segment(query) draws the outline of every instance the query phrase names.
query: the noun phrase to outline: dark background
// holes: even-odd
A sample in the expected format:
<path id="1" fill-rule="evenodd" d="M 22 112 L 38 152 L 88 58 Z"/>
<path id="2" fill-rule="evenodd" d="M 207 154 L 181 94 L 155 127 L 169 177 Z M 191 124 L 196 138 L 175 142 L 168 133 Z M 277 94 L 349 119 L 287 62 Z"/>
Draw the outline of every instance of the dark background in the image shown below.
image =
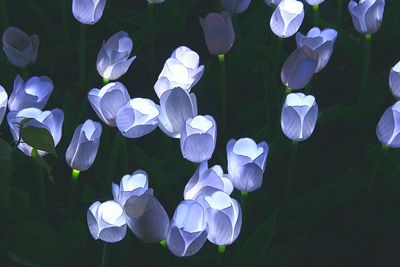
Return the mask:
<path id="1" fill-rule="evenodd" d="M 179 259 L 159 245 L 145 245 L 129 231 L 122 242 L 108 246 L 108 266 L 386 266 L 400 266 L 400 152 L 392 149 L 382 150 L 375 134 L 375 127 L 383 111 L 395 101 L 388 89 L 389 69 L 400 60 L 400 1 L 387 1 L 382 28 L 372 38 L 372 50 L 366 97 L 361 105 L 357 105 L 363 65 L 363 36 L 354 30 L 345 1 L 328 0 L 321 4 L 319 26 L 335 28 L 339 33 L 332 57 L 326 68 L 316 75 L 304 91 L 315 96 L 320 110 L 319 119 L 314 133 L 308 141 L 300 142 L 295 173 L 295 192 L 288 201 L 285 196 L 291 141 L 284 136 L 278 126 L 284 88 L 280 80 L 280 68 L 288 55 L 295 47 L 294 37 L 283 40 L 281 45 L 268 26 L 272 10 L 261 0 L 253 0 L 248 11 L 233 17 L 236 33 L 235 45 L 226 56 L 227 73 L 228 119 L 227 130 L 219 135 L 216 152 L 209 165 L 220 164 L 226 169 L 225 145 L 228 139 L 249 136 L 257 141 L 266 140 L 271 147 L 262 188 L 248 195 L 243 201 L 243 226 L 239 239 L 221 254 L 208 241 L 198 254 L 189 258 Z M 127 73 L 119 79 L 129 90 L 131 97 L 146 97 L 158 102 L 153 86 L 165 61 L 176 47 L 185 45 L 198 52 L 206 70 L 200 82 L 193 90 L 198 98 L 199 114 L 211 114 L 218 120 L 221 116 L 218 59 L 208 53 L 198 19 L 210 12 L 220 10 L 219 0 L 168 0 L 155 8 L 155 24 L 149 27 L 147 2 L 143 0 L 126 1 L 108 0 L 102 19 L 93 26 L 87 26 L 86 61 L 86 75 L 84 84 L 79 83 L 78 49 L 80 24 L 73 18 L 70 0 L 0 0 L 0 32 L 10 25 L 18 26 L 29 34 L 38 34 L 40 42 L 38 61 L 27 68 L 30 75 L 48 75 L 56 87 L 46 109 L 58 107 L 65 111 L 62 142 L 57 146 L 58 158 L 50 155 L 44 158 L 52 167 L 53 183 L 46 178 L 47 210 L 40 210 L 37 189 L 38 168 L 30 158 L 17 151 L 13 145 L 6 120 L 0 127 L 0 266 L 99 266 L 104 243 L 92 239 L 86 226 L 86 209 L 96 200 L 104 201 L 111 198 L 111 181 L 119 182 L 121 176 L 140 168 L 149 172 L 149 183 L 170 217 L 183 197 L 183 189 L 196 167 L 182 158 L 178 140 L 171 139 L 158 130 L 142 138 L 127 140 L 127 146 L 120 147 L 119 151 L 127 150 L 128 159 L 113 146 L 116 129 L 105 126 L 97 159 L 90 170 L 81 174 L 78 186 L 78 207 L 74 220 L 67 220 L 67 208 L 70 191 L 70 170 L 65 161 L 64 154 L 76 126 L 88 118 L 99 120 L 88 104 L 86 95 L 89 89 L 102 86 L 102 81 L 96 70 L 96 58 L 103 41 L 119 30 L 127 31 L 134 41 L 134 53 L 137 57 Z M 2 52 L 0 58 L 0 82 L 10 95 L 15 74 L 22 72 L 13 67 Z M 300 31 L 304 34 L 314 25 L 312 7 L 305 5 L 306 16 Z M 151 41 L 155 46 L 154 63 L 149 55 Z M 233 197 L 240 201 L 241 195 L 235 191 Z"/>

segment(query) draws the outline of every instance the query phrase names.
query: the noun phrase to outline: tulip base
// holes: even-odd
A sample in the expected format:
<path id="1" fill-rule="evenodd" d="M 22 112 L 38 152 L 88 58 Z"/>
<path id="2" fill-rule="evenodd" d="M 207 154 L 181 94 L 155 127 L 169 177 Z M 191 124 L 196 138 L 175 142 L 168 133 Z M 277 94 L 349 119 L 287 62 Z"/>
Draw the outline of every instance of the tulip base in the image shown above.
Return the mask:
<path id="1" fill-rule="evenodd" d="M 365 92 L 367 87 L 370 68 L 370 64 L 371 48 L 372 35 L 370 34 L 365 34 L 364 37 L 364 41 L 363 62 L 363 67 L 362 72 L 361 85 L 359 95 L 359 99 L 358 103 L 361 107 L 364 102 L 366 96 L 366 92 Z"/>
<path id="2" fill-rule="evenodd" d="M 103 78 L 103 84 L 105 85 L 109 83 L 111 81 L 109 79 L 105 78 Z"/>
<path id="3" fill-rule="evenodd" d="M 317 26 L 319 23 L 319 6 L 318 4 L 316 5 L 311 6 L 313 7 L 313 14 L 314 26 Z"/>
<path id="4" fill-rule="evenodd" d="M 295 169 L 297 157 L 298 145 L 298 141 L 292 141 L 290 155 L 288 169 L 288 176 L 287 187 L 286 194 L 287 192 L 286 198 L 288 202 L 289 200 L 292 195 L 294 191 L 295 183 Z"/>
<path id="5" fill-rule="evenodd" d="M 167 241 L 166 240 L 162 240 L 161 242 L 160 240 L 160 245 L 165 248 L 166 246 L 167 248 Z"/>
<path id="6" fill-rule="evenodd" d="M 80 171 L 75 169 L 73 169 L 72 172 L 72 176 L 73 180 L 77 180 L 79 177 Z"/>
<path id="7" fill-rule="evenodd" d="M 220 69 L 220 80 L 221 100 L 221 129 L 220 133 L 224 133 L 228 130 L 226 128 L 227 124 L 226 120 L 227 108 L 227 100 L 226 79 L 226 73 L 225 56 L 224 54 L 220 54 L 219 56 L 218 54 L 218 58 Z"/>
<path id="8" fill-rule="evenodd" d="M 219 246 L 218 247 L 218 252 L 220 253 L 224 253 L 226 250 L 226 246 L 221 245 Z"/>

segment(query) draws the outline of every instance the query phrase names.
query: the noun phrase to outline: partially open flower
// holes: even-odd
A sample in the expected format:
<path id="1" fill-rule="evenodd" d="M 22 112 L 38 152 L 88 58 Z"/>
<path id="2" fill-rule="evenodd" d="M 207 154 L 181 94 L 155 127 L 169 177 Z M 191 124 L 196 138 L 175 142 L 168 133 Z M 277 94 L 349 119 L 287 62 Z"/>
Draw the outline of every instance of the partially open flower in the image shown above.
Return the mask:
<path id="1" fill-rule="evenodd" d="M 84 24 L 87 24 L 92 25 L 99 21 L 101 19 L 106 4 L 106 0 L 73 0 L 72 3 L 72 12 L 75 18 L 80 22 Z"/>
<path id="2" fill-rule="evenodd" d="M 16 27 L 10 26 L 4 31 L 2 38 L 3 45 L 3 49 L 8 59 L 13 65 L 17 67 L 22 68 L 26 67 L 29 63 L 33 63 L 36 61 L 38 52 L 39 44 L 39 38 L 36 34 L 29 37 L 27 34 L 20 29 Z"/>
<path id="3" fill-rule="evenodd" d="M 0 126 L 4 118 L 7 107 L 8 96 L 7 93 L 4 88 L 0 85 Z"/>
<path id="4" fill-rule="evenodd" d="M 385 145 L 392 148 L 400 148 L 400 100 L 392 106 L 387 109 L 386 110 L 380 119 L 376 129 L 376 134 L 380 142 Z"/>
<path id="5" fill-rule="evenodd" d="M 282 38 L 286 38 L 290 37 L 296 33 L 299 29 L 303 21 L 304 17 L 304 6 L 302 2 L 295 0 L 282 0 L 275 10 L 270 20 L 270 25 L 271 29 L 275 35 Z"/>
<path id="6" fill-rule="evenodd" d="M 101 203 L 98 201 L 92 204 L 89 208 L 87 212 L 87 221 L 89 229 L 91 234 L 95 240 L 99 239 L 106 242 L 110 243 L 114 243 L 120 241 L 125 237 L 127 228 L 126 222 L 123 209 L 121 205 L 117 202 L 111 200 Z"/>
<path id="7" fill-rule="evenodd" d="M 123 176 L 120 182 L 120 186 L 114 183 L 112 185 L 112 193 L 115 201 L 119 202 L 123 207 L 127 200 L 132 196 L 139 196 L 147 191 L 151 194 L 152 193 L 151 189 L 149 192 L 148 189 L 148 176 L 146 172 L 142 170 L 138 170 L 133 173 L 129 175 L 129 174 Z"/>
<path id="8" fill-rule="evenodd" d="M 224 10 L 232 14 L 238 14 L 242 13 L 247 10 L 251 2 L 251 0 L 221 0 L 221 5 Z"/>
<path id="9" fill-rule="evenodd" d="M 400 99 L 400 62 L 399 62 L 390 70 L 389 81 L 390 91 L 391 91 L 393 95 L 396 99 Z"/>
<path id="10" fill-rule="evenodd" d="M 385 5 L 385 0 L 359 0 L 358 3 L 353 0 L 348 3 L 348 8 L 352 17 L 353 24 L 357 31 L 363 34 L 372 34 L 378 31 L 382 23 Z"/>

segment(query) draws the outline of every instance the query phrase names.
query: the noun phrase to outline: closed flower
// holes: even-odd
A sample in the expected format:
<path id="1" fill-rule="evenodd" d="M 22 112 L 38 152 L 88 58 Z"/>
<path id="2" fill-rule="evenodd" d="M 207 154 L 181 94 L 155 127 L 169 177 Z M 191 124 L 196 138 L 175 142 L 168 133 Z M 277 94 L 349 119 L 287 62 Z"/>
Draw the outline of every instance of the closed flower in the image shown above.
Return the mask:
<path id="1" fill-rule="evenodd" d="M 232 139 L 228 142 L 227 147 L 228 170 L 229 176 L 235 188 L 243 192 L 251 192 L 260 188 L 263 181 L 263 177 L 266 165 L 266 161 L 269 150 L 267 143 L 263 142 L 256 144 L 251 138 L 242 138 L 238 140 Z"/>
<path id="2" fill-rule="evenodd" d="M 180 87 L 190 93 L 191 88 L 195 86 L 198 82 L 202 76 L 204 72 L 204 66 L 202 65 L 199 66 L 199 55 L 194 51 L 189 48 L 184 46 L 179 46 L 181 47 L 176 48 L 169 59 L 165 63 L 163 68 L 154 87 L 154 90 L 160 99 L 163 93 L 176 87 Z"/>
<path id="3" fill-rule="evenodd" d="M 193 93 L 189 94 L 188 92 L 183 89 L 179 88 L 175 88 L 167 91 L 160 97 L 160 105 L 159 126 L 161 130 L 169 136 L 175 138 L 180 138 L 181 134 L 181 130 L 185 123 L 188 118 L 194 118 L 197 114 L 197 101 L 195 96 Z"/>
<path id="4" fill-rule="evenodd" d="M 82 171 L 88 170 L 92 165 L 97 155 L 101 135 L 102 131 L 102 127 L 100 123 L 91 120 L 87 120 L 76 128 L 74 133 L 70 144 L 67 150 L 65 155 L 67 163 L 70 167 L 77 170 Z"/>
<path id="5" fill-rule="evenodd" d="M 25 32 L 20 29 L 16 27 L 10 26 L 4 31 L 2 38 L 3 46 L 3 50 L 11 64 L 17 67 L 22 68 L 26 67 L 27 65 L 36 61 L 38 53 L 39 43 L 39 38 L 36 34 L 29 37 Z"/>
<path id="6" fill-rule="evenodd" d="M 21 141 L 18 145 L 18 148 L 24 153 L 30 157 L 32 152 L 32 147 L 20 139 L 20 127 L 19 123 L 26 119 L 31 119 L 22 126 L 24 127 L 30 127 L 42 128 L 48 131 L 53 138 L 54 146 L 58 144 L 61 139 L 62 133 L 62 127 L 64 119 L 64 115 L 61 109 L 54 109 L 50 111 L 42 111 L 36 108 L 28 108 L 20 111 L 12 111 L 8 113 L 7 118 L 8 123 L 13 137 L 16 142 Z M 44 151 L 38 150 L 38 155 L 43 156 L 48 153 Z"/>
<path id="7" fill-rule="evenodd" d="M 251 2 L 251 0 L 221 0 L 221 5 L 224 10 L 232 14 L 238 14 L 242 13 L 247 10 Z"/>
<path id="8" fill-rule="evenodd" d="M 399 62 L 390 70 L 389 81 L 390 90 L 395 98 L 400 99 L 400 62 Z"/>
<path id="9" fill-rule="evenodd" d="M 361 0 L 357 1 L 351 0 L 348 5 L 348 8 L 350 12 L 354 26 L 358 32 L 365 34 L 372 34 L 378 31 L 382 23 L 385 4 L 385 0 Z"/>
<path id="10" fill-rule="evenodd" d="M 131 39 L 125 31 L 119 31 L 110 37 L 103 45 L 97 57 L 97 70 L 100 76 L 101 76 L 106 80 L 115 80 L 119 78 L 124 74 L 125 74 L 132 63 L 135 60 L 136 56 L 129 58 L 133 47 L 133 43 Z"/>
<path id="11" fill-rule="evenodd" d="M 118 128 L 122 135 L 128 138 L 136 138 L 141 137 L 151 132 L 156 129 L 158 124 L 159 108 L 152 100 L 141 98 L 134 98 L 127 103 L 118 111 L 116 119 L 116 124 Z"/>
<path id="12" fill-rule="evenodd" d="M 222 12 L 221 14 L 215 13 L 209 13 L 204 19 L 200 18 L 199 20 L 204 33 L 204 36 L 208 50 L 213 55 L 220 55 L 225 54 L 230 51 L 235 39 L 235 33 L 230 15 L 226 12 Z"/>
<path id="13" fill-rule="evenodd" d="M 328 28 L 321 31 L 319 28 L 315 27 L 308 32 L 306 36 L 299 32 L 296 35 L 296 39 L 297 47 L 300 48 L 306 46 L 315 52 L 318 56 L 318 63 L 314 73 L 316 73 L 322 70 L 327 64 L 332 54 L 333 50 L 334 44 L 337 38 L 337 31 L 333 29 Z"/>
<path id="14" fill-rule="evenodd" d="M 110 243 L 114 243 L 120 241 L 124 238 L 126 234 L 127 226 L 122 206 L 117 202 L 111 200 L 101 203 L 98 201 L 92 204 L 89 208 L 87 212 L 87 221 L 89 229 L 91 234 L 95 240 L 99 239 L 106 242 Z"/>
<path id="15" fill-rule="evenodd" d="M 121 180 L 119 185 L 112 183 L 112 193 L 115 201 L 119 202 L 123 207 L 127 200 L 132 196 L 140 196 L 148 190 L 148 176 L 146 172 L 142 170 L 138 170 L 130 174 L 124 175 Z M 148 193 L 152 193 L 151 189 Z"/>
<path id="16" fill-rule="evenodd" d="M 281 126 L 284 134 L 290 139 L 294 141 L 302 141 L 307 139 L 310 137 L 314 130 L 318 116 L 318 107 L 316 102 L 314 96 L 309 95 L 307 96 L 302 93 L 292 93 L 287 96 L 284 104 L 282 109 L 281 120 Z"/>
<path id="17" fill-rule="evenodd" d="M 181 133 L 180 144 L 182 153 L 184 158 L 190 161 L 195 162 L 201 162 L 207 160 L 211 158 L 215 148 L 217 136 L 217 130 L 216 123 L 213 117 L 207 115 L 203 116 L 200 115 L 193 118 L 189 118 L 185 123 L 182 129 Z"/>
<path id="18" fill-rule="evenodd" d="M 93 109 L 100 119 L 105 123 L 110 126 L 116 127 L 116 117 L 118 112 L 130 99 L 129 94 L 125 86 L 122 83 L 116 82 L 114 83 L 109 83 L 104 86 L 100 90 L 96 88 L 90 90 L 88 94 L 88 99 Z"/>
<path id="19" fill-rule="evenodd" d="M 207 227 L 206 216 L 203 207 L 193 200 L 186 200 L 181 202 L 178 206 L 170 223 L 167 238 L 167 244 L 170 251 L 175 255 L 180 257 L 187 256 L 191 256 L 197 253 L 202 247 L 207 239 Z"/>
<path id="20" fill-rule="evenodd" d="M 4 88 L 0 85 L 0 126 L 4 118 L 7 107 L 7 103 L 8 97 L 7 93 Z"/>
<path id="21" fill-rule="evenodd" d="M 310 5 L 318 5 L 325 1 L 326 0 L 304 0 Z"/>
<path id="22" fill-rule="evenodd" d="M 106 4 L 106 0 L 73 0 L 72 3 L 72 12 L 74 17 L 80 22 L 84 24 L 87 24 L 92 25 L 99 21 L 101 19 Z"/>
<path id="23" fill-rule="evenodd" d="M 385 145 L 392 148 L 400 148 L 400 134 L 399 136 L 400 130 L 400 100 L 392 106 L 387 109 L 384 113 L 380 119 L 376 129 L 376 134 L 380 142 Z"/>
<path id="24" fill-rule="evenodd" d="M 282 0 L 279 4 L 273 13 L 270 21 L 270 25 L 271 29 L 275 35 L 282 38 L 286 38 L 290 37 L 296 33 L 299 29 L 303 21 L 304 17 L 304 6 L 302 2 L 294 0 Z"/>

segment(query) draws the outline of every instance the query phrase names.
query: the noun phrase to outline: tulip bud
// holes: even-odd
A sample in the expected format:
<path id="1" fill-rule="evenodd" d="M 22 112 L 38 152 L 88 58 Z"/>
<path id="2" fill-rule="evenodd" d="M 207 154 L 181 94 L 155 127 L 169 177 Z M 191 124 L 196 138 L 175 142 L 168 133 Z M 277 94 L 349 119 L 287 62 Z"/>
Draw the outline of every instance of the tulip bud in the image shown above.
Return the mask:
<path id="1" fill-rule="evenodd" d="M 181 130 L 185 123 L 188 118 L 194 118 L 197 114 L 197 101 L 195 95 L 192 93 L 190 94 L 186 91 L 180 88 L 176 88 L 167 91 L 160 97 L 160 105 L 159 126 L 161 130 L 169 136 L 175 138 L 180 138 L 181 134 Z"/>
<path id="2" fill-rule="evenodd" d="M 317 53 L 313 52 L 311 49 L 306 46 L 298 48 L 289 56 L 282 67 L 281 72 L 281 80 L 284 85 L 289 88 L 295 90 L 301 89 L 305 87 L 309 83 L 313 76 L 317 67 L 319 58 Z"/>
<path id="3" fill-rule="evenodd" d="M 296 35 L 296 41 L 298 49 L 305 46 L 309 48 L 318 55 L 318 63 L 314 73 L 316 73 L 322 70 L 327 64 L 332 54 L 334 44 L 337 38 L 337 31 L 333 29 L 328 28 L 321 31 L 319 28 L 315 27 L 308 32 L 306 36 L 299 32 Z"/>
<path id="4" fill-rule="evenodd" d="M 280 2 L 280 3 L 274 11 L 270 20 L 270 25 L 271 29 L 275 35 L 282 38 L 286 38 L 290 37 L 296 33 L 299 29 L 303 21 L 304 17 L 304 6 L 302 2 L 294 0 L 284 0 Z"/>
<path id="5" fill-rule="evenodd" d="M 175 255 L 181 257 L 191 256 L 197 253 L 202 247 L 207 239 L 207 227 L 206 216 L 203 207 L 193 200 L 186 200 L 181 202 L 178 206 L 170 223 L 170 224 L 167 236 L 167 244 L 170 251 Z"/>
<path id="6" fill-rule="evenodd" d="M 302 141 L 308 139 L 311 135 L 313 133 L 318 116 L 318 107 L 316 102 L 314 96 L 309 95 L 307 96 L 302 93 L 292 93 L 287 96 L 284 104 L 282 109 L 281 120 L 281 126 L 284 134 L 290 139 L 296 141 Z"/>
<path id="7" fill-rule="evenodd" d="M 250 138 L 242 138 L 238 140 L 232 139 L 228 142 L 227 147 L 228 169 L 229 176 L 235 188 L 243 192 L 251 192 L 260 188 L 262 184 L 264 171 L 265 171 L 267 155 L 269 151 L 268 144 L 264 142 L 257 144 Z"/>
<path id="8" fill-rule="evenodd" d="M 389 79 L 389 83 L 390 89 L 393 95 L 396 99 L 400 99 L 400 62 L 398 62 L 390 71 Z"/>
<path id="9" fill-rule="evenodd" d="M 186 200 L 190 199 L 195 200 L 198 195 L 205 194 L 210 194 L 216 190 L 223 191 L 229 195 L 233 192 L 233 185 L 229 178 L 224 175 L 222 168 L 218 164 L 209 169 L 207 161 L 203 161 L 199 166 L 195 173 L 190 179 L 185 187 L 184 192 L 184 199 Z"/>
<path id="10" fill-rule="evenodd" d="M 39 44 L 39 37 L 35 34 L 30 37 L 24 32 L 20 29 L 16 27 L 10 26 L 4 31 L 2 38 L 3 46 L 3 50 L 11 64 L 17 67 L 22 68 L 26 67 L 29 63 L 33 63 L 36 61 L 38 52 Z"/>
<path id="11" fill-rule="evenodd" d="M 8 106 L 10 111 L 18 111 L 27 108 L 32 108 L 43 109 L 46 105 L 49 98 L 53 91 L 54 86 L 50 78 L 43 76 L 35 76 L 29 79 L 24 83 L 23 79 L 18 74 L 14 81 L 13 90 L 11 94 L 8 102 Z"/>
<path id="12" fill-rule="evenodd" d="M 232 14 L 238 14 L 242 13 L 247 10 L 251 2 L 251 0 L 221 0 L 221 5 L 224 10 Z"/>
<path id="13" fill-rule="evenodd" d="M 7 107 L 8 96 L 7 93 L 4 88 L 0 85 L 0 126 L 4 118 Z"/>
<path id="14" fill-rule="evenodd" d="M 130 175 L 124 175 L 121 180 L 119 186 L 112 182 L 112 193 L 115 201 L 119 202 L 123 207 L 127 200 L 132 196 L 139 196 L 148 191 L 148 176 L 146 172 L 142 170 L 138 170 Z M 152 193 L 151 189 L 148 193 Z"/>
<path id="15" fill-rule="evenodd" d="M 282 0 L 264 0 L 265 3 L 269 6 L 278 6 Z"/>
<path id="16" fill-rule="evenodd" d="M 305 0 L 308 4 L 313 6 L 314 5 L 318 5 L 325 1 L 326 0 Z"/>
<path id="17" fill-rule="evenodd" d="M 109 83 L 104 86 L 100 90 L 96 88 L 90 90 L 88 94 L 88 99 L 90 104 L 95 112 L 102 121 L 108 125 L 114 127 L 116 126 L 116 117 L 118 112 L 130 99 L 129 93 L 126 88 L 123 84 L 118 82 Z"/>
<path id="18" fill-rule="evenodd" d="M 80 171 L 84 171 L 89 169 L 92 165 L 97 155 L 101 135 L 102 131 L 102 127 L 100 123 L 91 120 L 87 120 L 84 124 L 80 124 L 75 130 L 70 144 L 65 154 L 66 160 L 69 166 L 73 169 Z"/>
<path id="19" fill-rule="evenodd" d="M 376 134 L 379 140 L 382 144 L 392 148 L 400 148 L 400 126 L 399 128 L 400 122 L 400 100 L 392 106 L 387 109 L 384 113 L 380 119 L 376 129 Z"/>
<path id="20" fill-rule="evenodd" d="M 378 31 L 382 23 L 385 4 L 385 0 L 359 0 L 358 4 L 357 2 L 353 0 L 349 2 L 348 7 L 350 13 L 352 17 L 353 24 L 357 31 L 363 34 L 372 34 Z"/>
<path id="21" fill-rule="evenodd" d="M 20 139 L 20 123 L 25 119 L 31 119 L 25 123 L 23 127 L 31 126 L 37 128 L 43 128 L 47 130 L 52 137 L 54 142 L 54 147 L 58 144 L 61 139 L 62 133 L 62 127 L 64 119 L 64 114 L 62 110 L 58 109 L 54 109 L 50 111 L 42 111 L 36 108 L 29 108 L 18 111 L 12 111 L 8 113 L 7 118 L 11 133 L 13 137 L 16 142 L 20 141 L 18 147 L 22 152 L 31 157 L 32 147 Z M 44 151 L 38 150 L 38 155 L 43 156 L 48 153 Z"/>
<path id="22" fill-rule="evenodd" d="M 87 24 L 92 25 L 98 22 L 101 18 L 106 4 L 106 0 L 73 0 L 72 3 L 72 10 L 73 14 L 76 19 L 77 20 L 83 24 Z"/>
<path id="23" fill-rule="evenodd" d="M 201 195 L 195 200 L 204 207 L 208 227 L 208 240 L 215 245 L 228 245 L 234 242 L 237 238 L 240 232 L 242 223 L 242 214 L 240 206 L 238 202 L 223 191 L 216 191 L 209 195 Z"/>
<path id="24" fill-rule="evenodd" d="M 189 47 L 181 46 L 175 49 L 170 58 L 166 61 L 162 70 L 154 87 L 155 92 L 160 99 L 163 93 L 176 87 L 180 87 L 190 93 L 191 88 L 195 86 L 198 82 L 202 76 L 204 72 L 204 65 L 199 66 L 199 55 L 193 51 Z"/>
<path id="25" fill-rule="evenodd" d="M 231 19 L 230 15 L 226 12 L 222 12 L 221 14 L 215 13 L 209 13 L 205 19 L 199 18 L 200 23 L 204 33 L 204 36 L 209 53 L 213 55 L 217 55 L 226 54 L 230 50 L 233 45 L 235 38 L 235 33 Z"/>
<path id="26" fill-rule="evenodd" d="M 95 240 L 100 239 L 103 241 L 110 243 L 114 243 L 120 241 L 125 237 L 127 228 L 126 222 L 123 209 L 121 205 L 114 201 L 111 200 L 101 203 L 98 201 L 92 204 L 89 208 L 87 212 L 87 221 L 89 229 L 91 234 Z"/>
<path id="27" fill-rule="evenodd" d="M 159 107 L 151 100 L 143 98 L 135 98 L 130 101 L 118 111 L 116 118 L 116 124 L 118 128 L 122 135 L 128 138 L 138 138 L 148 134 L 157 128 L 158 122 L 159 111 Z"/>
<path id="28" fill-rule="evenodd" d="M 187 119 L 182 129 L 181 134 L 180 144 L 182 153 L 184 158 L 190 161 L 195 162 L 201 162 L 207 160 L 211 158 L 215 148 L 217 135 L 216 123 L 213 117 L 207 115 L 205 116 L 199 116 L 192 118 Z"/>
<path id="29" fill-rule="evenodd" d="M 131 64 L 135 60 L 136 56 L 129 57 L 131 53 L 133 47 L 133 43 L 131 39 L 125 31 L 119 31 L 110 37 L 102 46 L 97 57 L 97 70 L 100 76 L 101 76 L 106 80 L 115 80 L 119 78 L 126 73 Z"/>
<path id="30" fill-rule="evenodd" d="M 125 205 L 124 205 L 128 226 L 135 235 L 145 243 L 158 243 L 161 241 L 166 239 L 169 223 L 169 219 L 167 214 L 160 202 L 150 193 L 147 192 L 139 196 L 132 196 L 127 200 Z"/>

